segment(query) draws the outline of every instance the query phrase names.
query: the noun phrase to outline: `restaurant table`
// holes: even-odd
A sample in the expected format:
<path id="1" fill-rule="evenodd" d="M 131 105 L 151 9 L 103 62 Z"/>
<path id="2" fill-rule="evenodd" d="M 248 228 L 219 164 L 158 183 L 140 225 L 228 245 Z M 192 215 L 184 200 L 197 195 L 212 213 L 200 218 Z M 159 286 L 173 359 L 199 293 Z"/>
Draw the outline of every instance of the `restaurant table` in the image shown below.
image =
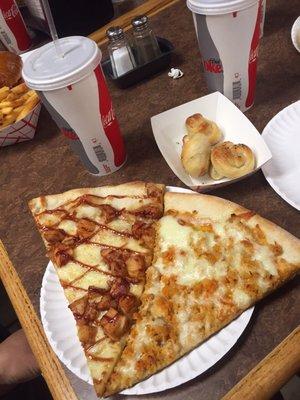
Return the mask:
<path id="1" fill-rule="evenodd" d="M 185 187 L 168 166 L 156 146 L 150 123 L 151 116 L 204 95 L 208 93 L 204 78 L 191 14 L 182 0 L 152 17 L 152 25 L 156 34 L 171 41 L 176 49 L 171 66 L 181 67 L 185 76 L 177 80 L 169 79 L 166 71 L 123 91 L 109 84 L 115 110 L 125 139 L 128 156 L 126 164 L 116 173 L 101 178 L 90 175 L 73 152 L 46 110 L 42 109 L 35 138 L 31 141 L 1 149 L 0 196 L 0 236 L 19 276 L 22 286 L 25 290 L 38 316 L 41 284 L 48 261 L 44 247 L 27 205 L 28 200 L 40 195 L 59 193 L 73 188 L 115 184 L 136 180 L 152 181 L 180 187 Z M 266 355 L 299 325 L 300 315 L 299 277 L 294 279 L 256 305 L 254 313 L 248 326 L 236 344 L 223 359 L 202 375 L 182 385 L 166 391 L 136 398 L 178 400 L 183 398 L 191 400 L 202 399 L 208 400 L 220 399 Z M 298 0 L 290 0 L 288 6 L 284 0 L 274 0 L 267 3 L 264 35 L 260 43 L 255 104 L 246 114 L 255 126 L 261 132 L 271 118 L 283 108 L 299 99 L 300 87 L 300 56 L 292 46 L 290 31 L 299 5 Z M 250 177 L 220 189 L 211 191 L 210 194 L 226 198 L 255 211 L 296 235 L 300 234 L 300 213 L 284 201 L 268 184 L 261 171 Z M 96 398 L 92 387 L 75 376 L 63 366 L 66 375 L 79 399 L 88 400 Z M 126 397 L 134 400 L 135 395 Z M 24 303 L 24 309 L 30 305 Z"/>

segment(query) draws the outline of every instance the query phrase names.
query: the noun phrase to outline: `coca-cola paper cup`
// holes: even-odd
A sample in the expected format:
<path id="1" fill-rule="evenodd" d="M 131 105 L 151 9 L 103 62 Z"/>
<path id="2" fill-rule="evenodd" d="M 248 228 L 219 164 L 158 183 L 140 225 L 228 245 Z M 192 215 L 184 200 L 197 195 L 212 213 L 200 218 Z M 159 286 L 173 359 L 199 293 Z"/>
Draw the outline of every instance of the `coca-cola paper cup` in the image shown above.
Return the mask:
<path id="1" fill-rule="evenodd" d="M 89 172 L 99 176 L 103 176 L 115 172 L 124 164 L 126 157 L 125 149 L 118 122 L 115 116 L 110 96 L 100 63 L 101 59 L 101 53 L 95 42 L 87 38 L 78 36 L 59 39 L 59 44 L 64 57 L 58 57 L 53 43 L 49 43 L 33 52 L 24 60 L 23 71 L 23 77 L 27 85 L 38 92 L 43 103 L 46 107 L 75 152 L 80 156 L 81 160 Z"/>
<path id="2" fill-rule="evenodd" d="M 187 0 L 187 6 L 193 13 L 193 18 L 202 59 L 206 80 L 210 92 L 218 91 L 222 93 L 236 105 L 242 112 L 253 106 L 256 80 L 258 49 L 259 42 L 262 6 L 261 0 Z"/>
<path id="3" fill-rule="evenodd" d="M 19 54 L 26 52 L 30 48 L 32 43 L 23 19 L 15 0 L 0 0 L 0 39 L 6 48 L 10 51 L 14 53 Z"/>

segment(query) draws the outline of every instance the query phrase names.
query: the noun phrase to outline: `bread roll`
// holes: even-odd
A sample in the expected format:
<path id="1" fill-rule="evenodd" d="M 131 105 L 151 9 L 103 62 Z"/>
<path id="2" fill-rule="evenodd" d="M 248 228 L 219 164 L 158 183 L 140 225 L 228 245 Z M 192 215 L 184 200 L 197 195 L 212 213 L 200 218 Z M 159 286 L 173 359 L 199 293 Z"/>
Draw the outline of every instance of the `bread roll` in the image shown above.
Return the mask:
<path id="1" fill-rule="evenodd" d="M 215 169 L 211 163 L 210 165 L 209 173 L 211 177 L 211 178 L 215 180 L 219 180 L 225 177 L 223 176 L 225 175 L 222 175 L 218 174 L 216 170 Z"/>
<path id="2" fill-rule="evenodd" d="M 222 136 L 222 134 L 216 123 L 205 118 L 199 113 L 198 113 L 191 116 L 186 119 L 186 126 L 188 134 L 188 135 L 192 135 L 196 133 L 200 133 L 204 135 L 208 138 L 211 145 L 213 145 L 217 143 L 221 140 Z"/>
<path id="3" fill-rule="evenodd" d="M 4 86 L 12 87 L 18 82 L 21 77 L 22 63 L 21 57 L 15 54 L 11 53 L 7 51 L 0 51 L 0 88 Z"/>
<path id="4" fill-rule="evenodd" d="M 212 167 L 210 171 L 210 174 L 213 179 L 220 179 L 223 177 L 231 178 L 232 179 L 240 177 L 250 172 L 254 169 L 255 165 L 255 158 L 253 153 L 251 149 L 247 146 L 243 144 L 234 144 L 231 142 L 227 141 L 217 145 L 212 149 L 211 154 L 211 159 Z"/>
<path id="5" fill-rule="evenodd" d="M 208 138 L 204 135 L 202 135 L 197 133 L 193 135 L 188 135 L 184 136 L 183 140 L 183 144 L 181 156 L 182 163 L 184 168 L 188 174 L 195 178 L 204 175 L 208 171 L 210 159 L 210 154 L 211 146 Z"/>

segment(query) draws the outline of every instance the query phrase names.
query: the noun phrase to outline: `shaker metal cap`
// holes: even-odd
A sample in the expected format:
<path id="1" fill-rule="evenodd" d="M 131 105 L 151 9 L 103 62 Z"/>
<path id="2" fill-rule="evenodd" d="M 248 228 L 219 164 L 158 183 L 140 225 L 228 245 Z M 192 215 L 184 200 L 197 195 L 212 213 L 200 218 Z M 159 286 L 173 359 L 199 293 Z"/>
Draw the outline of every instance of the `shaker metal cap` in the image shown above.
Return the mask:
<path id="1" fill-rule="evenodd" d="M 123 29 L 119 26 L 112 26 L 114 27 L 110 27 L 106 32 L 107 37 L 111 40 L 115 40 L 121 38 L 124 34 Z"/>
<path id="2" fill-rule="evenodd" d="M 144 26 L 148 21 L 148 17 L 145 15 L 140 15 L 138 16 L 137 16 L 133 19 L 132 19 L 131 23 L 134 28 L 138 28 Z"/>

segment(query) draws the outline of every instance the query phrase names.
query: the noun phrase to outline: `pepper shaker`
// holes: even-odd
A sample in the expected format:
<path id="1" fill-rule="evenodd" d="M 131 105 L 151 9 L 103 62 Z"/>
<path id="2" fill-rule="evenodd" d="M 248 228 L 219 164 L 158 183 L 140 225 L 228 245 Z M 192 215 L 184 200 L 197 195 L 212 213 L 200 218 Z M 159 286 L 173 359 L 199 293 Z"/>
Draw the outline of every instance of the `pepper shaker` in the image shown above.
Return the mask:
<path id="1" fill-rule="evenodd" d="M 131 48 L 126 38 L 122 28 L 118 26 L 107 29 L 106 33 L 109 40 L 108 49 L 111 62 L 112 70 L 114 76 L 117 77 L 122 75 L 134 68 L 136 65 L 132 52 Z"/>
<path id="2" fill-rule="evenodd" d="M 161 52 L 157 40 L 151 27 L 149 24 L 149 20 L 147 16 L 144 15 L 135 17 L 132 21 L 134 42 L 136 54 L 137 63 L 140 65 L 144 64 L 160 56 Z"/>

